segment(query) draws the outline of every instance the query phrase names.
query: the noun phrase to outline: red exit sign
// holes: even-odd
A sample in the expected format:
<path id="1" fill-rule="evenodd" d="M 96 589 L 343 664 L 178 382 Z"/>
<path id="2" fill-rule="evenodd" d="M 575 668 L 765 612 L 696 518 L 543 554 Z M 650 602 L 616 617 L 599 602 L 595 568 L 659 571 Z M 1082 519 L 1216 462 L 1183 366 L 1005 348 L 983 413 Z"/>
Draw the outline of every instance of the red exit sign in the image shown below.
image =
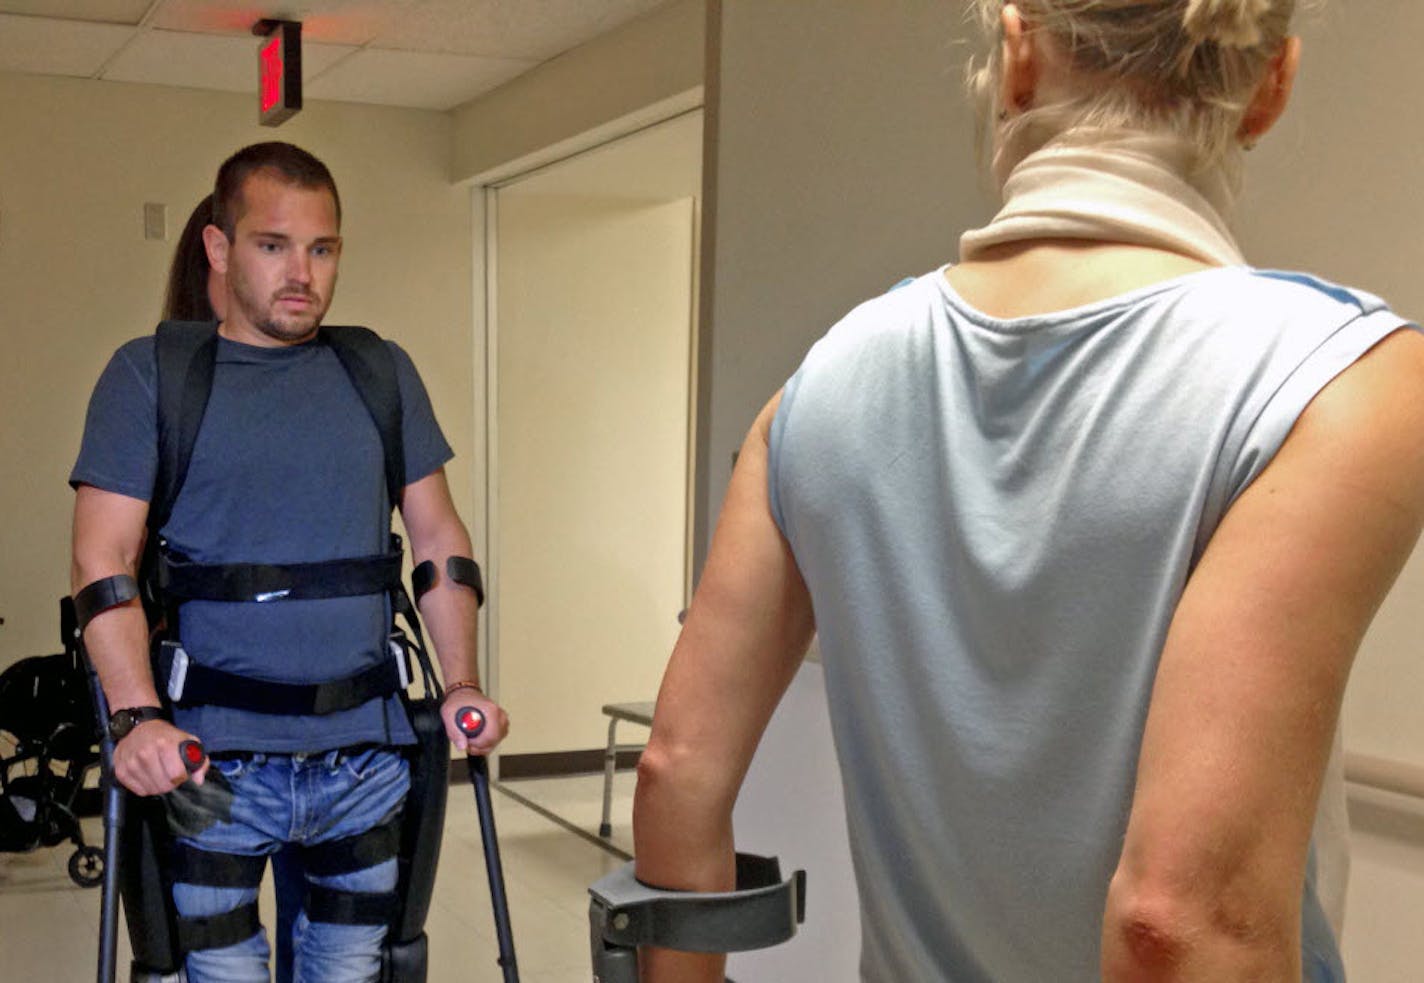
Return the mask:
<path id="1" fill-rule="evenodd" d="M 301 67 L 300 22 L 263 20 L 254 27 L 254 33 L 266 37 L 259 49 L 259 120 L 262 125 L 277 126 L 302 109 L 302 71 Z"/>

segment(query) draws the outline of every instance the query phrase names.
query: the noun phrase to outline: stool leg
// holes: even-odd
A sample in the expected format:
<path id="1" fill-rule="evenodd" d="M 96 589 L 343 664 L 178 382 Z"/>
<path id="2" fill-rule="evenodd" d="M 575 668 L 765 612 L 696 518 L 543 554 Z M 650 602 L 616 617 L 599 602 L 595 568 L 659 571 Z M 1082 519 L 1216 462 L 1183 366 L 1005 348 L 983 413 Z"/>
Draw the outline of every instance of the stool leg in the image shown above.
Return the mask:
<path id="1" fill-rule="evenodd" d="M 599 836 L 606 839 L 611 836 L 611 796 L 616 760 L 616 729 L 618 721 L 616 717 L 610 717 L 607 745 L 605 753 L 604 766 L 604 780 L 601 823 L 599 829 Z"/>

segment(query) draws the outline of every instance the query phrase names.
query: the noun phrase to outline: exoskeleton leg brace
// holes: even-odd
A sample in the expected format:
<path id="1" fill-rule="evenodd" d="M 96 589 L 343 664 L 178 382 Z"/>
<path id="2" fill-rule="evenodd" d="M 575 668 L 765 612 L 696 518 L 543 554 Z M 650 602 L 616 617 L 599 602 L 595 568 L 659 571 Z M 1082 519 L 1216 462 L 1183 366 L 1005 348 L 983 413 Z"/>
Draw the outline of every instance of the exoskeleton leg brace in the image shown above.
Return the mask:
<path id="1" fill-rule="evenodd" d="M 183 952 L 230 945 L 246 939 L 262 927 L 255 902 L 228 913 L 199 920 L 177 917 L 170 892 L 172 882 L 254 887 L 260 879 L 265 858 L 218 854 L 181 846 L 170 839 L 158 800 L 131 798 L 113 779 L 112 742 L 107 736 L 108 707 L 91 664 L 90 671 L 104 749 L 105 813 L 105 876 L 98 979 L 103 983 L 114 981 L 118 902 L 122 892 L 134 958 L 130 979 L 150 983 L 182 979 Z M 431 896 L 443 822 L 449 749 L 437 705 L 413 700 L 407 702 L 419 744 L 407 750 L 412 759 L 411 790 L 399 821 L 347 839 L 305 849 L 303 860 L 310 873 L 331 874 L 363 868 L 397 855 L 400 862 L 399 883 L 395 893 L 365 894 L 311 886 L 303 906 L 313 920 L 349 924 L 390 924 L 383 955 L 383 979 L 409 983 L 426 979 L 427 943 L 423 927 Z M 81 644 L 83 628 L 99 613 L 141 596 L 135 578 L 119 574 L 86 586 L 74 596 L 75 644 Z M 171 687 L 171 674 L 165 665 L 160 675 Z"/>

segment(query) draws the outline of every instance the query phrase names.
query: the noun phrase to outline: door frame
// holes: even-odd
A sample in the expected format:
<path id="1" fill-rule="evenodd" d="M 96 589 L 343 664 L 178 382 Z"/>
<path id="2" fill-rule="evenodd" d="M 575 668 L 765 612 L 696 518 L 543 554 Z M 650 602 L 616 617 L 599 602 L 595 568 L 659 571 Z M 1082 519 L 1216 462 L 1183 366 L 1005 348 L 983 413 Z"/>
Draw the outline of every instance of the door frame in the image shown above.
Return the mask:
<path id="1" fill-rule="evenodd" d="M 704 87 L 699 86 L 475 175 L 465 182 L 471 189 L 471 226 L 475 239 L 471 276 L 473 336 L 472 414 L 475 421 L 472 444 L 472 498 L 470 514 L 480 526 L 471 536 L 478 556 L 482 558 L 490 603 L 479 623 L 480 674 L 486 690 L 497 701 L 500 693 L 499 605 L 500 573 L 497 418 L 498 396 L 498 192 L 502 188 L 556 164 L 692 112 L 704 109 Z M 687 543 L 684 597 L 690 599 L 696 526 L 692 506 L 695 499 L 699 330 L 700 263 L 694 260 L 690 363 Z M 701 234 L 701 204 L 694 212 L 694 247 Z M 497 750 L 492 756 L 496 779 L 499 773 Z"/>

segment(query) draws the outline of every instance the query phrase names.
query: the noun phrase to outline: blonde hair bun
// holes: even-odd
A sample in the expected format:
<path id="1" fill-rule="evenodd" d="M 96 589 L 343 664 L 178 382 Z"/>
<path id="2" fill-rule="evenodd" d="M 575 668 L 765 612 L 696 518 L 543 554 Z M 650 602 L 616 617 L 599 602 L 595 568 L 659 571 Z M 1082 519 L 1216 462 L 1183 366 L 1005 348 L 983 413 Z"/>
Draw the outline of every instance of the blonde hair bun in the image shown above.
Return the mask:
<path id="1" fill-rule="evenodd" d="M 1226 48 L 1253 48 L 1265 40 L 1261 22 L 1271 9 L 1271 0 L 1188 0 L 1182 23 L 1188 36 L 1200 43 L 1212 42 Z"/>

